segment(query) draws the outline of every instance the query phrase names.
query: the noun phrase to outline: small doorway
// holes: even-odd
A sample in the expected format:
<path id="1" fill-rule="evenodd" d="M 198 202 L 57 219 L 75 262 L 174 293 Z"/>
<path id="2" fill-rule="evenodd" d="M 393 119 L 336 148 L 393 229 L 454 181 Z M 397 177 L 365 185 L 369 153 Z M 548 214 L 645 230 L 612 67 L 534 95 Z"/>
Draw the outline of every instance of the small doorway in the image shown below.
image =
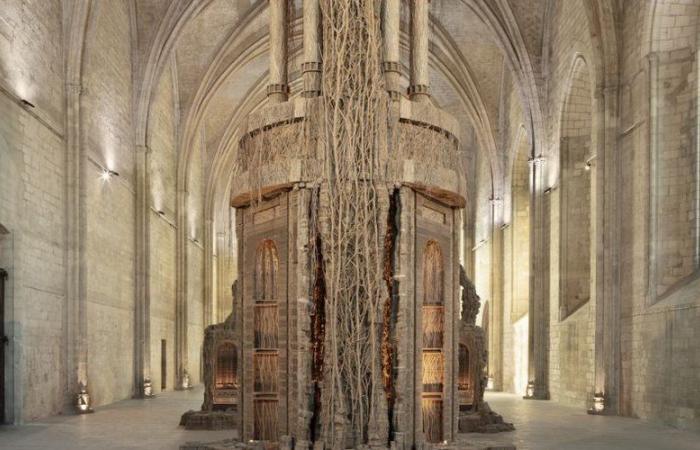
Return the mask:
<path id="1" fill-rule="evenodd" d="M 161 342 L 161 391 L 166 390 L 167 384 L 167 342 L 163 339 Z"/>
<path id="2" fill-rule="evenodd" d="M 6 336 L 4 327 L 5 321 L 4 315 L 5 307 L 5 281 L 7 278 L 7 273 L 4 269 L 0 268 L 0 424 L 5 423 L 6 419 L 5 412 L 5 384 L 5 353 L 8 340 Z"/>

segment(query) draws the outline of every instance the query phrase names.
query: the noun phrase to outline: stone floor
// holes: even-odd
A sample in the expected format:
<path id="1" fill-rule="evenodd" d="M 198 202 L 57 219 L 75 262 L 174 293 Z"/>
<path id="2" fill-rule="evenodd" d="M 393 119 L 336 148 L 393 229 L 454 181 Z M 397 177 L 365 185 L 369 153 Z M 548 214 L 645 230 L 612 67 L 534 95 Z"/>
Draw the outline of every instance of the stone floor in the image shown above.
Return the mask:
<path id="1" fill-rule="evenodd" d="M 700 434 L 680 430 L 631 418 L 607 416 L 593 416 L 580 409 L 563 406 L 549 401 L 528 401 L 512 394 L 496 393 L 487 393 L 486 398 L 492 409 L 502 415 L 506 421 L 514 423 L 516 431 L 495 436 L 470 434 L 462 436 L 460 440 L 469 443 L 477 448 L 509 443 L 515 445 L 518 450 L 603 450 L 700 450 Z"/>
<path id="2" fill-rule="evenodd" d="M 188 431 L 178 427 L 179 416 L 187 409 L 197 408 L 201 403 L 202 393 L 201 388 L 186 392 L 166 393 L 153 400 L 128 400 L 97 409 L 95 415 L 55 417 L 17 427 L 0 427 L 0 449 L 25 450 L 53 449 L 62 450 L 102 450 L 123 449 L 176 450 L 180 444 L 190 441 L 213 441 L 235 436 L 235 431 Z M 524 401 L 513 395 L 492 393 L 486 396 L 493 409 L 515 424 L 517 431 L 495 435 L 462 435 L 460 441 L 475 447 L 513 443 L 520 450 L 585 450 L 611 449 L 620 450 L 671 450 L 700 449 L 700 435 L 628 418 L 590 416 L 579 410 L 561 406 L 551 402 Z"/>

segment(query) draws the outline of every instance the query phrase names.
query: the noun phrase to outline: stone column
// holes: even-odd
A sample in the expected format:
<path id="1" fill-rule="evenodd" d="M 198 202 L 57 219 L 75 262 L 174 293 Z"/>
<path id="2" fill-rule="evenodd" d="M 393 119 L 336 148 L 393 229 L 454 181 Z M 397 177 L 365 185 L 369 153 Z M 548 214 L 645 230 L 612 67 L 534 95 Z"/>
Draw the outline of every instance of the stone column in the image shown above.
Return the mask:
<path id="1" fill-rule="evenodd" d="M 213 233 L 214 227 L 212 219 L 208 217 L 204 220 L 203 241 L 203 255 L 204 259 L 203 263 L 205 276 L 203 282 L 203 293 L 204 297 L 203 312 L 203 326 L 206 327 L 216 322 L 214 305 L 213 270 L 214 240 L 215 234 Z"/>
<path id="2" fill-rule="evenodd" d="M 136 231 L 135 242 L 136 256 L 135 260 L 136 268 L 136 287 L 134 336 L 135 342 L 134 369 L 135 374 L 134 385 L 134 397 L 139 398 L 144 398 L 144 388 L 145 380 L 150 378 L 150 317 L 149 252 L 150 208 L 148 192 L 149 183 L 148 179 L 149 167 L 149 148 L 145 145 L 136 145 L 136 175 L 135 179 L 136 203 Z"/>
<path id="3" fill-rule="evenodd" d="M 385 74 L 386 84 L 386 88 L 392 99 L 398 99 L 400 95 L 400 8 L 401 0 L 385 0 L 383 9 L 384 55 L 383 70 Z"/>
<path id="4" fill-rule="evenodd" d="M 490 279 L 491 293 L 491 302 L 489 328 L 491 329 L 490 334 L 493 342 L 490 346 L 494 355 L 489 357 L 489 369 L 493 378 L 493 389 L 498 391 L 503 389 L 503 325 L 504 319 L 503 314 L 504 284 L 503 272 L 504 264 L 504 231 L 501 225 L 501 212 L 503 201 L 499 198 L 491 198 L 492 216 L 491 224 L 492 228 L 491 249 L 491 275 Z"/>
<path id="5" fill-rule="evenodd" d="M 267 88 L 267 94 L 268 98 L 271 103 L 281 103 L 288 100 L 287 67 L 287 0 L 269 0 L 269 39 L 270 43 L 269 62 L 269 84 Z"/>
<path id="6" fill-rule="evenodd" d="M 319 35 L 320 23 L 320 9 L 319 0 L 304 0 L 303 5 L 303 36 L 304 62 L 302 65 L 302 69 L 304 85 L 304 97 L 310 97 L 320 96 L 321 92 L 321 44 Z"/>
<path id="7" fill-rule="evenodd" d="M 548 204 L 549 200 L 546 173 L 546 160 L 541 155 L 530 161 L 531 206 L 530 227 L 530 293 L 528 341 L 528 381 L 527 392 L 524 398 L 529 399 L 549 399 L 548 380 L 549 294 L 549 209 Z"/>
<path id="8" fill-rule="evenodd" d="M 428 72 L 429 50 L 429 12 L 430 0 L 412 0 L 411 29 L 411 77 L 409 91 L 409 95 L 412 100 L 419 102 L 425 102 L 429 100 L 429 76 Z"/>
<path id="9" fill-rule="evenodd" d="M 177 194 L 176 241 L 176 293 L 175 316 L 175 388 L 180 390 L 183 385 L 184 377 L 188 362 L 187 326 L 188 322 L 187 300 L 188 294 L 187 251 L 187 230 L 188 226 L 187 217 L 187 197 L 188 193 L 184 190 L 178 190 Z"/>
<path id="10" fill-rule="evenodd" d="M 596 215 L 599 231 L 596 241 L 597 245 L 596 258 L 596 323 L 595 346 L 595 382 L 592 403 L 593 407 L 588 411 L 595 414 L 619 414 L 619 393 L 621 354 L 620 347 L 620 284 L 619 249 L 621 222 L 620 191 L 621 193 L 617 145 L 618 101 L 618 89 L 614 86 L 596 89 L 595 97 L 596 113 L 600 124 L 596 127 L 596 185 L 601 186 L 596 195 Z"/>
<path id="11" fill-rule="evenodd" d="M 87 388 L 88 378 L 87 365 L 88 361 L 87 338 L 87 266 L 85 252 L 86 231 L 87 227 L 85 180 L 87 179 L 86 170 L 87 152 L 81 137 L 81 97 L 86 94 L 78 79 L 66 84 L 67 125 L 66 130 L 66 174 L 66 244 L 67 250 L 65 258 L 66 264 L 66 331 L 68 344 L 66 354 L 68 371 L 67 376 L 68 390 L 71 396 L 68 400 L 71 405 L 75 405 L 75 395 L 79 395 L 82 388 Z M 13 420 L 20 420 L 19 416 Z"/>

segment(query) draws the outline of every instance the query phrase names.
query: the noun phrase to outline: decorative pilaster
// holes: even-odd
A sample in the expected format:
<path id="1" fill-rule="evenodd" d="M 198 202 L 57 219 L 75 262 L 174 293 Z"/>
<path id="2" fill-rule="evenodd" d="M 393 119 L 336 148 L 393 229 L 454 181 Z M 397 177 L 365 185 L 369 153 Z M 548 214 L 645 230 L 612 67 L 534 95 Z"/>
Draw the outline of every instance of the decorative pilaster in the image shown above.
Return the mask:
<path id="1" fill-rule="evenodd" d="M 304 84 L 304 91 L 303 95 L 306 97 L 315 97 L 321 95 L 321 43 L 319 38 L 320 20 L 320 9 L 319 0 L 304 0 L 303 5 L 303 38 L 304 62 L 302 65 L 302 69 Z"/>
<path id="2" fill-rule="evenodd" d="M 429 90 L 430 83 L 428 70 L 429 52 L 429 12 L 430 0 L 412 0 L 411 29 L 411 77 L 409 89 L 409 95 L 412 100 L 419 102 L 424 102 L 428 101 L 430 97 Z"/>
<path id="3" fill-rule="evenodd" d="M 287 101 L 289 90 L 287 76 L 287 0 L 269 0 L 269 16 L 270 20 L 269 27 L 270 51 L 269 56 L 269 84 L 267 88 L 267 94 L 268 98 L 271 103 L 281 103 Z"/>
<path id="4" fill-rule="evenodd" d="M 599 249 L 596 253 L 596 328 L 595 351 L 595 383 L 590 413 L 599 414 L 619 414 L 619 394 L 621 354 L 620 349 L 620 287 L 619 247 L 622 216 L 620 206 L 621 178 L 619 174 L 620 164 L 618 160 L 617 142 L 618 110 L 618 88 L 613 86 L 596 90 L 596 98 L 597 116 L 603 118 L 603 126 L 599 127 L 597 139 L 598 145 L 596 163 L 596 185 L 604 187 L 596 191 L 596 216 L 603 219 L 598 220 L 600 237 L 596 237 L 596 242 Z"/>
<path id="5" fill-rule="evenodd" d="M 204 274 L 213 274 L 214 237 L 214 232 L 213 220 L 206 217 L 203 231 L 204 259 Z M 202 323 L 205 328 L 215 322 L 215 315 L 213 289 L 211 276 L 205 276 L 203 282 L 203 292 L 204 298 Z"/>
<path id="6" fill-rule="evenodd" d="M 503 357 L 504 287 L 503 271 L 504 267 L 504 231 L 501 226 L 502 207 L 503 201 L 499 198 L 491 198 L 492 219 L 491 223 L 492 227 L 491 250 L 491 275 L 490 280 L 491 286 L 491 304 L 489 325 L 491 338 L 494 341 L 490 345 L 491 352 L 489 356 L 489 375 L 493 377 L 493 389 L 498 391 L 503 389 Z"/>
<path id="7" fill-rule="evenodd" d="M 180 389 L 183 385 L 188 362 L 187 345 L 187 325 L 188 321 L 187 300 L 188 295 L 187 250 L 187 199 L 188 193 L 182 189 L 177 192 L 176 267 L 176 294 L 175 317 L 175 385 L 176 389 Z"/>
<path id="8" fill-rule="evenodd" d="M 525 399 L 549 400 L 548 379 L 549 293 L 549 204 L 549 200 L 546 173 L 546 160 L 542 155 L 530 160 L 531 207 L 530 238 L 530 291 L 528 347 L 528 384 Z"/>
<path id="9" fill-rule="evenodd" d="M 385 0 L 383 11 L 384 54 L 383 69 L 385 74 L 386 84 L 386 88 L 392 99 L 398 99 L 400 96 L 400 41 L 399 37 L 400 29 L 400 8 L 401 0 Z"/>
<path id="10" fill-rule="evenodd" d="M 85 206 L 86 198 L 85 187 L 87 154 L 81 138 L 81 96 L 85 93 L 79 82 L 66 83 L 67 124 L 66 129 L 66 245 L 66 290 L 67 304 L 65 320 L 68 340 L 67 357 L 67 384 L 71 397 L 69 401 L 78 413 L 82 410 L 76 406 L 82 395 L 87 393 L 88 380 L 87 359 L 87 292 L 85 246 L 85 234 L 87 227 L 87 219 Z M 85 406 L 89 409 L 89 404 Z"/>
<path id="11" fill-rule="evenodd" d="M 149 148 L 145 145 L 136 145 L 135 190 L 136 194 L 135 229 L 135 263 L 136 267 L 135 314 L 134 338 L 135 342 L 134 369 L 134 397 L 139 398 L 146 397 L 145 389 L 147 382 L 151 378 L 150 367 L 150 267 L 150 209 L 148 192 L 149 184 Z"/>

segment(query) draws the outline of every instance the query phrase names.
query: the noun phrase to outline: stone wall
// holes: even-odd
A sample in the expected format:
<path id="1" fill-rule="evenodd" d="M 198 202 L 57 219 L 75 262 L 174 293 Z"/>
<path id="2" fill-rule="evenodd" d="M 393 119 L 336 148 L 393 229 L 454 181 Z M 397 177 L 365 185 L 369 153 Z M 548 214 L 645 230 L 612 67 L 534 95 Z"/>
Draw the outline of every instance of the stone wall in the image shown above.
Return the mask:
<path id="1" fill-rule="evenodd" d="M 5 328 L 9 341 L 6 347 L 6 376 L 6 417 L 12 422 L 62 412 L 66 401 L 65 380 L 65 345 L 64 336 L 65 304 L 64 173 L 64 146 L 62 125 L 64 114 L 61 1 L 43 1 L 34 8 L 26 8 L 21 0 L 4 2 L 0 11 L 0 194 L 0 266 L 9 272 L 6 289 Z M 35 107 L 21 106 L 20 99 L 30 101 Z M 43 392 L 42 396 L 35 395 L 34 391 Z"/>
<path id="2" fill-rule="evenodd" d="M 134 350 L 133 346 L 135 254 L 134 242 L 135 216 L 134 155 L 132 119 L 132 73 L 130 24 L 128 7 L 125 2 L 97 2 L 91 12 L 92 26 L 88 28 L 87 40 L 94 44 L 87 47 L 84 62 L 84 92 L 82 98 L 86 159 L 83 173 L 86 196 L 85 210 L 86 218 L 85 242 L 87 321 L 88 363 L 88 385 L 95 407 L 132 396 Z M 107 181 L 99 177 L 105 169 L 120 173 Z"/>
<path id="3" fill-rule="evenodd" d="M 176 373 L 175 366 L 176 260 L 176 231 L 175 220 L 176 202 L 175 185 L 177 161 L 176 132 L 176 102 L 177 96 L 173 71 L 166 67 L 159 82 L 149 117 L 148 148 L 150 224 L 149 293 L 151 311 L 151 333 L 150 346 L 151 376 L 154 392 L 159 392 L 164 388 L 171 391 L 175 386 Z M 163 357 L 165 361 L 165 371 L 162 370 Z M 165 354 L 163 354 L 163 341 L 165 341 Z"/>
<path id="4" fill-rule="evenodd" d="M 592 397 L 594 368 L 593 359 L 595 328 L 593 299 L 591 255 L 596 253 L 593 243 L 591 224 L 594 220 L 590 189 L 593 173 L 585 170 L 585 163 L 594 147 L 595 134 L 592 130 L 592 87 L 595 82 L 595 74 L 587 65 L 593 58 L 587 13 L 582 2 L 553 2 L 551 11 L 550 38 L 547 58 L 549 67 L 547 91 L 546 122 L 550 147 L 546 162 L 549 173 L 549 185 L 554 187 L 549 197 L 550 208 L 547 214 L 550 226 L 548 235 L 550 280 L 549 299 L 550 314 L 549 341 L 549 394 L 553 400 L 583 408 Z"/>
<path id="5" fill-rule="evenodd" d="M 65 348 L 64 339 L 65 301 L 64 238 L 63 143 L 62 138 L 6 97 L 0 95 L 0 111 L 4 112 L 0 125 L 0 224 L 9 233 L 0 235 L 0 266 L 6 269 L 9 275 L 6 291 L 5 328 L 10 341 L 7 347 L 5 372 L 8 380 L 6 418 L 17 421 L 61 412 L 65 404 Z"/>
<path id="6" fill-rule="evenodd" d="M 692 203 L 697 198 L 692 192 L 699 179 L 691 170 L 697 167 L 697 29 L 700 10 L 700 2 L 660 1 L 654 9 L 645 1 L 627 1 L 620 32 L 625 45 L 622 56 L 621 76 L 621 131 L 620 150 L 623 156 L 622 187 L 621 276 L 622 379 L 621 412 L 626 415 L 661 421 L 685 428 L 700 429 L 700 394 L 695 367 L 700 363 L 697 320 L 700 315 L 700 285 L 697 278 L 697 260 L 691 256 L 697 243 L 693 233 L 694 222 L 700 213 Z"/>

